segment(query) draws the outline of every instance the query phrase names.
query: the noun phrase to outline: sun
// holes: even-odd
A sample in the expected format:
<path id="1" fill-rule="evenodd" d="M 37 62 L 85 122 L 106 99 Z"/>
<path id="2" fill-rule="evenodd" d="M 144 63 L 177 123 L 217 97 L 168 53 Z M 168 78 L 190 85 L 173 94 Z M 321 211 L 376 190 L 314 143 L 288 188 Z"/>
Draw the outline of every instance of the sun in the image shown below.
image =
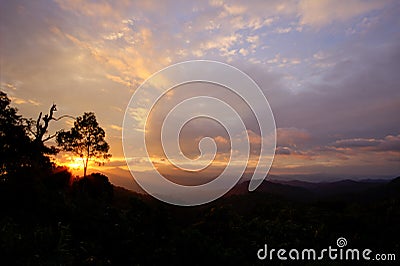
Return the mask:
<path id="1" fill-rule="evenodd" d="M 82 170 L 83 168 L 82 158 L 78 157 L 74 157 L 70 158 L 68 163 L 65 164 L 69 169 L 74 170 Z"/>
<path id="2" fill-rule="evenodd" d="M 69 155 L 65 155 L 61 157 L 55 159 L 54 162 L 56 165 L 61 166 L 67 167 L 70 172 L 74 175 L 78 176 L 82 174 L 83 172 L 83 163 L 82 158 Z"/>

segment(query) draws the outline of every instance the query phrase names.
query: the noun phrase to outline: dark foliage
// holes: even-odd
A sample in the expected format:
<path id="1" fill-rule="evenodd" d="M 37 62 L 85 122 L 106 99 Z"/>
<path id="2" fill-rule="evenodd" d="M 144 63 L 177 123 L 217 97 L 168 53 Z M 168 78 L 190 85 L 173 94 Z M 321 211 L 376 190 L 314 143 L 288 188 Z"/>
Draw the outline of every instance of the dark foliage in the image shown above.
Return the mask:
<path id="1" fill-rule="evenodd" d="M 29 122 L 17 113 L 17 109 L 10 106 L 10 100 L 4 92 L 0 91 L 0 184 L 7 186 L 7 185 L 11 186 L 16 183 L 20 186 L 24 183 L 29 183 L 33 181 L 34 177 L 38 177 L 42 174 L 47 174 L 52 167 L 50 160 L 47 156 L 51 149 L 46 147 L 41 143 L 40 145 L 29 137 Z"/>
<path id="2" fill-rule="evenodd" d="M 93 174 L 81 179 L 75 179 L 64 169 L 58 169 L 57 173 L 50 175 L 35 187 L 32 198 L 17 206 L 14 202 L 1 202 L 0 235 L 0 254 L 5 264 L 34 265 L 208 265 L 263 265 L 256 257 L 257 250 L 265 244 L 279 248 L 302 248 L 306 247 L 325 248 L 329 245 L 335 245 L 336 238 L 343 236 L 348 239 L 352 247 L 367 248 L 383 252 L 393 252 L 399 249 L 398 241 L 400 216 L 398 179 L 373 190 L 376 199 L 369 201 L 366 191 L 354 194 L 352 200 L 331 197 L 300 201 L 293 201 L 290 197 L 278 196 L 265 192 L 229 196 L 203 206 L 187 208 L 170 206 L 154 200 L 149 197 L 113 187 L 106 176 L 99 174 Z M 325 260 L 322 265 L 330 262 Z"/>

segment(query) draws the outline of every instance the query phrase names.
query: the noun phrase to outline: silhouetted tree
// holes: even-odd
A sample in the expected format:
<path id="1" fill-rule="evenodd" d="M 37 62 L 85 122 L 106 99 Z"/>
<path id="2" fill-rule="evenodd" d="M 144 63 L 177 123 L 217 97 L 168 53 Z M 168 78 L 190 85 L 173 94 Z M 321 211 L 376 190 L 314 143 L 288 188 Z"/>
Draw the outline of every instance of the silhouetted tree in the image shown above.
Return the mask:
<path id="1" fill-rule="evenodd" d="M 37 120 L 36 121 L 32 120 L 29 120 L 29 130 L 33 136 L 34 142 L 38 144 L 39 145 L 44 145 L 45 142 L 52 139 L 57 136 L 57 132 L 53 134 L 48 134 L 48 136 L 45 136 L 46 133 L 48 133 L 48 129 L 50 121 L 58 121 L 64 118 L 70 118 L 74 119 L 76 118 L 69 115 L 63 115 L 57 118 L 56 118 L 53 113 L 57 111 L 56 104 L 53 104 L 50 108 L 49 113 L 44 115 L 41 111 L 40 113 Z"/>
<path id="2" fill-rule="evenodd" d="M 69 115 L 63 115 L 57 118 L 53 115 L 57 111 L 56 104 L 53 104 L 50 108 L 48 114 L 43 115 L 42 111 L 39 114 L 37 120 L 30 119 L 26 119 L 30 136 L 34 145 L 33 149 L 36 153 L 37 157 L 34 164 L 34 167 L 39 170 L 42 169 L 49 169 L 54 166 L 50 159 L 49 155 L 55 155 L 60 151 L 54 146 L 47 146 L 46 142 L 56 137 L 58 132 L 51 134 L 47 134 L 49 126 L 51 121 L 58 121 L 64 118 L 69 118 L 76 119 Z"/>
<path id="3" fill-rule="evenodd" d="M 57 111 L 55 103 L 50 107 L 49 114 L 47 114 L 42 117 L 42 112 L 40 112 L 39 116 L 35 124 L 35 129 L 36 129 L 33 133 L 35 138 L 35 142 L 43 143 L 55 137 L 56 135 L 57 134 L 49 135 L 49 136 L 45 138 L 44 136 L 47 132 L 50 120 L 56 120 L 53 116 L 55 111 Z"/>
<path id="4" fill-rule="evenodd" d="M 13 175 L 17 172 L 25 169 L 31 167 L 32 163 L 33 154 L 31 141 L 27 133 L 27 127 L 26 120 L 17 114 L 17 109 L 10 106 L 11 101 L 4 92 L 0 91 L 0 177 L 3 182 L 11 175 Z"/>
<path id="5" fill-rule="evenodd" d="M 84 171 L 84 177 L 86 177 L 88 162 L 93 159 L 100 164 L 112 156 L 108 153 L 109 149 L 109 145 L 105 140 L 105 132 L 99 125 L 93 112 L 85 112 L 83 116 L 78 117 L 74 123 L 74 127 L 72 127 L 70 131 L 60 131 L 57 135 L 56 139 L 57 143 L 64 151 L 71 152 L 83 159 L 82 160 Z"/>

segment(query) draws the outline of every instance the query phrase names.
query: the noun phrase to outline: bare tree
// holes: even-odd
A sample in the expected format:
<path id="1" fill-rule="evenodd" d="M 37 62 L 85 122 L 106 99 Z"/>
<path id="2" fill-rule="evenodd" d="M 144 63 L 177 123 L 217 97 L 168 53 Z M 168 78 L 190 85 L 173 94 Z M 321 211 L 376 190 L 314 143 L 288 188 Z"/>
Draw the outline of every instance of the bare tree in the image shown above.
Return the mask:
<path id="1" fill-rule="evenodd" d="M 57 111 L 56 104 L 53 104 L 50 109 L 48 114 L 46 114 L 42 117 L 43 113 L 41 111 L 40 113 L 37 120 L 36 121 L 34 130 L 30 129 L 30 131 L 33 135 L 34 137 L 34 141 L 39 144 L 43 144 L 47 141 L 57 136 L 58 132 L 49 135 L 45 137 L 45 134 L 48 133 L 48 129 L 50 121 L 55 120 L 53 121 L 58 121 L 64 118 L 68 118 L 75 119 L 75 117 L 68 115 L 63 115 L 59 117 L 58 118 L 54 117 L 54 112 L 56 112 Z M 34 121 L 30 121 L 31 126 L 31 128 Z"/>

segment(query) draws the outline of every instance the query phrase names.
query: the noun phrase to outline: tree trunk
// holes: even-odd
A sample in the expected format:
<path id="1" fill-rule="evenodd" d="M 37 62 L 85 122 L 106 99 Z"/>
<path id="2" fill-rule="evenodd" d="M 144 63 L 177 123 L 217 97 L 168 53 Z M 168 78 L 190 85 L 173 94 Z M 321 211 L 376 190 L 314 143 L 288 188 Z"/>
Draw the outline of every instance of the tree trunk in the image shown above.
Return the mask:
<path id="1" fill-rule="evenodd" d="M 86 173 L 88 165 L 89 158 L 90 156 L 90 145 L 92 144 L 88 143 L 87 146 L 87 154 L 84 170 L 84 177 L 86 177 Z M 89 134 L 88 140 L 90 140 L 90 136 Z"/>
<path id="2" fill-rule="evenodd" d="M 84 177 L 86 177 L 87 170 L 88 164 L 88 162 L 89 158 L 86 158 L 86 161 L 84 165 Z"/>

